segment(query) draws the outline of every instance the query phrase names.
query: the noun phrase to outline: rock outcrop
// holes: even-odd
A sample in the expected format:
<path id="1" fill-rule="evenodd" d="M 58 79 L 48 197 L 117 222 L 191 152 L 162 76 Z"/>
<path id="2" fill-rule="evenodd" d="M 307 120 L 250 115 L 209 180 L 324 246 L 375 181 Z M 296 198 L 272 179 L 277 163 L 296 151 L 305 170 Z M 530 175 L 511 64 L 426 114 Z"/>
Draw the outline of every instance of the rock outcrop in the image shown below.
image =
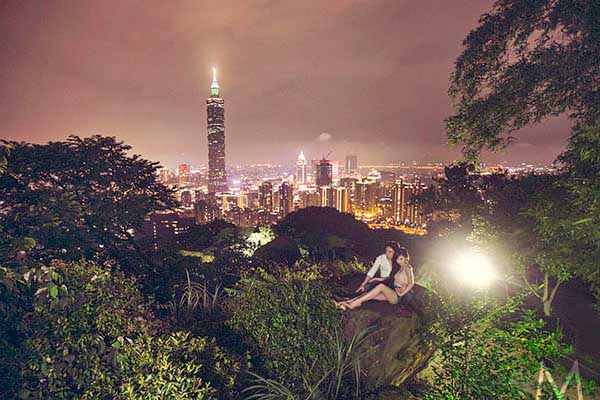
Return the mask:
<path id="1" fill-rule="evenodd" d="M 425 368 L 433 353 L 432 349 L 425 344 L 421 334 L 424 327 L 421 312 L 421 305 L 426 291 L 422 286 L 414 285 L 415 299 L 409 306 L 399 305 L 393 305 L 386 302 L 375 301 L 367 302 L 357 309 L 345 311 L 344 318 L 344 334 L 348 337 L 367 328 L 373 329 L 366 343 L 370 351 L 364 360 L 363 366 L 366 372 L 368 384 L 372 387 L 393 386 L 401 385 Z M 362 277 L 358 277 L 347 281 L 348 287 L 357 287 Z"/>

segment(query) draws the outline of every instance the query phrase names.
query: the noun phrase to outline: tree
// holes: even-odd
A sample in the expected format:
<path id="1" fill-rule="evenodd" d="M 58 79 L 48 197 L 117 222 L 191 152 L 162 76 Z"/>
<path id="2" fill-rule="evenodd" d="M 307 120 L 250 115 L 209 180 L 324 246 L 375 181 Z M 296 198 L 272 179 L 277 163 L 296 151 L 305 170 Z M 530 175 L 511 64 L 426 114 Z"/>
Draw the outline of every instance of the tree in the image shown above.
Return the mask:
<path id="1" fill-rule="evenodd" d="M 485 14 L 480 18 L 479 26 L 469 33 L 463 43 L 464 49 L 456 61 L 449 92 L 455 103 L 455 112 L 447 120 L 447 130 L 450 143 L 464 145 L 463 150 L 468 159 L 474 159 L 484 147 L 496 151 L 512 141 L 511 133 L 531 123 L 537 123 L 550 116 L 568 113 L 577 123 L 594 121 L 600 117 L 600 66 L 597 61 L 600 54 L 600 3 L 595 0 L 497 0 L 491 12 Z"/>
<path id="2" fill-rule="evenodd" d="M 576 260 L 568 242 L 564 240 L 565 226 L 573 211 L 565 207 L 573 196 L 562 186 L 560 177 L 552 175 L 531 175 L 519 177 L 512 177 L 502 173 L 483 175 L 465 169 L 464 165 L 446 167 L 447 177 L 438 181 L 439 185 L 429 189 L 421 196 L 425 207 L 434 210 L 442 210 L 454 216 L 450 232 L 460 233 L 456 239 L 465 238 L 487 254 L 496 258 L 509 280 L 523 288 L 542 303 L 545 315 L 551 315 L 553 301 L 560 286 L 575 274 Z"/>
<path id="3" fill-rule="evenodd" d="M 480 177 L 476 174 L 474 165 L 465 161 L 444 167 L 444 178 L 437 179 L 436 184 L 416 195 L 415 201 L 422 205 L 425 214 L 431 216 L 428 227 L 432 233 L 443 234 L 455 233 L 458 229 L 465 237 L 469 234 L 473 218 L 483 206 L 483 200 L 477 184 Z M 437 215 L 433 218 L 433 214 Z"/>
<path id="4" fill-rule="evenodd" d="M 88 138 L 73 136 L 64 141 L 52 142 L 42 145 L 12 142 L 2 142 L 11 149 L 6 156 L 6 170 L 0 177 L 0 223 L 6 236 L 11 238 L 12 246 L 4 247 L 2 257 L 7 264 L 22 264 L 59 257 L 63 259 L 78 259 L 82 257 L 102 259 L 114 258 L 122 262 L 125 268 L 136 268 L 138 263 L 146 264 L 150 261 L 134 239 L 135 232 L 140 230 L 144 219 L 149 213 L 172 208 L 177 204 L 172 191 L 158 182 L 156 175 L 158 163 L 145 160 L 139 156 L 127 154 L 131 147 L 113 138 L 96 135 Z"/>
<path id="5" fill-rule="evenodd" d="M 593 290 L 600 296 L 600 278 L 597 272 L 597 261 L 600 257 L 599 184 L 600 159 L 598 151 L 600 123 L 600 2 L 593 0 L 497 0 L 492 11 L 481 16 L 479 26 L 469 33 L 463 43 L 465 48 L 456 62 L 449 93 L 455 102 L 455 112 L 447 120 L 447 133 L 450 144 L 462 144 L 465 157 L 471 160 L 477 159 L 482 149 L 495 151 L 508 145 L 512 140 L 511 134 L 526 125 L 537 123 L 550 116 L 568 114 L 574 125 L 567 151 L 559 157 L 562 170 L 558 180 L 551 186 L 554 191 L 524 212 L 535 220 L 535 229 L 541 244 L 537 258 L 542 264 L 547 261 L 590 283 Z"/>
<path id="6" fill-rule="evenodd" d="M 562 337 L 560 331 L 548 332 L 544 330 L 545 322 L 536 317 L 532 311 L 519 311 L 519 302 L 510 298 L 506 304 L 477 293 L 473 295 L 443 293 L 434 313 L 437 317 L 430 327 L 431 337 L 437 348 L 435 357 L 431 364 L 433 375 L 432 384 L 425 392 L 425 400 L 468 399 L 503 399 L 510 400 L 524 398 L 527 386 L 534 382 L 534 377 L 542 361 L 555 363 L 572 350 L 561 343 Z"/>
<path id="7" fill-rule="evenodd" d="M 301 248 L 305 248 L 310 254 L 311 258 L 318 261 L 338 258 L 345 259 L 351 259 L 349 252 L 368 257 L 375 246 L 368 242 L 371 237 L 369 228 L 366 224 L 355 219 L 353 215 L 341 213 L 330 207 L 308 207 L 289 214 L 273 228 L 278 235 L 287 236 L 294 239 Z"/>

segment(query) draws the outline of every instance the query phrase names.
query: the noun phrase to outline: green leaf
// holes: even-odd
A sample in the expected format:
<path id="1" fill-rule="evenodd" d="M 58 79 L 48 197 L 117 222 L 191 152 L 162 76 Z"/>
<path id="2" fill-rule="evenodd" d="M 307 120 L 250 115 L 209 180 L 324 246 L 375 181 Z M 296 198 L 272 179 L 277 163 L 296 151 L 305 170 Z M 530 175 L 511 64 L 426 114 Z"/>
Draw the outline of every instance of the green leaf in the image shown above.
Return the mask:
<path id="1" fill-rule="evenodd" d="M 574 225 L 578 225 L 586 223 L 593 221 L 593 219 L 592 217 L 588 217 L 577 221 L 572 224 Z"/>
<path id="2" fill-rule="evenodd" d="M 52 298 L 57 298 L 58 296 L 58 288 L 56 286 L 52 286 L 50 289 L 50 292 L 49 292 Z"/>

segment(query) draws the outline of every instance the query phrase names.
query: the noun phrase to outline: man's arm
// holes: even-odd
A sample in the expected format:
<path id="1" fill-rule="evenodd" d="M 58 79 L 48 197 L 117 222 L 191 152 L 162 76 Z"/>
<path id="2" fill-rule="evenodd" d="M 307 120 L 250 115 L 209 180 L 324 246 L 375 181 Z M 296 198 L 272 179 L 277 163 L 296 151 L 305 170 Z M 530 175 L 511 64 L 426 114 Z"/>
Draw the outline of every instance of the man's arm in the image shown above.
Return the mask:
<path id="1" fill-rule="evenodd" d="M 380 278 L 374 278 L 375 274 L 376 274 L 380 267 L 378 261 L 379 259 L 377 258 L 365 276 L 364 280 L 363 281 L 356 291 L 357 292 L 359 293 L 364 291 L 365 289 L 365 285 L 371 281 L 376 280 L 384 280 Z"/>

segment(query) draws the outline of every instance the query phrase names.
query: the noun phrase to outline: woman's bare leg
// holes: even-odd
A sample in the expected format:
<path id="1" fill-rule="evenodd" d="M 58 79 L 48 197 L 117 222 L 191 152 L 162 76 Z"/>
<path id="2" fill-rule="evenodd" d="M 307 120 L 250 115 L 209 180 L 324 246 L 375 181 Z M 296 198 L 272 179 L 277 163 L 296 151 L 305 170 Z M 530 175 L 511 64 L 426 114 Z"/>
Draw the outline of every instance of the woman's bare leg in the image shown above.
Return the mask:
<path id="1" fill-rule="evenodd" d="M 394 304 L 397 302 L 397 296 L 395 291 L 384 284 L 379 284 L 373 289 L 367 293 L 363 295 L 346 302 L 346 305 L 350 308 L 354 308 L 359 307 L 365 302 L 371 300 L 378 300 L 383 301 L 387 300 L 389 303 Z"/>

